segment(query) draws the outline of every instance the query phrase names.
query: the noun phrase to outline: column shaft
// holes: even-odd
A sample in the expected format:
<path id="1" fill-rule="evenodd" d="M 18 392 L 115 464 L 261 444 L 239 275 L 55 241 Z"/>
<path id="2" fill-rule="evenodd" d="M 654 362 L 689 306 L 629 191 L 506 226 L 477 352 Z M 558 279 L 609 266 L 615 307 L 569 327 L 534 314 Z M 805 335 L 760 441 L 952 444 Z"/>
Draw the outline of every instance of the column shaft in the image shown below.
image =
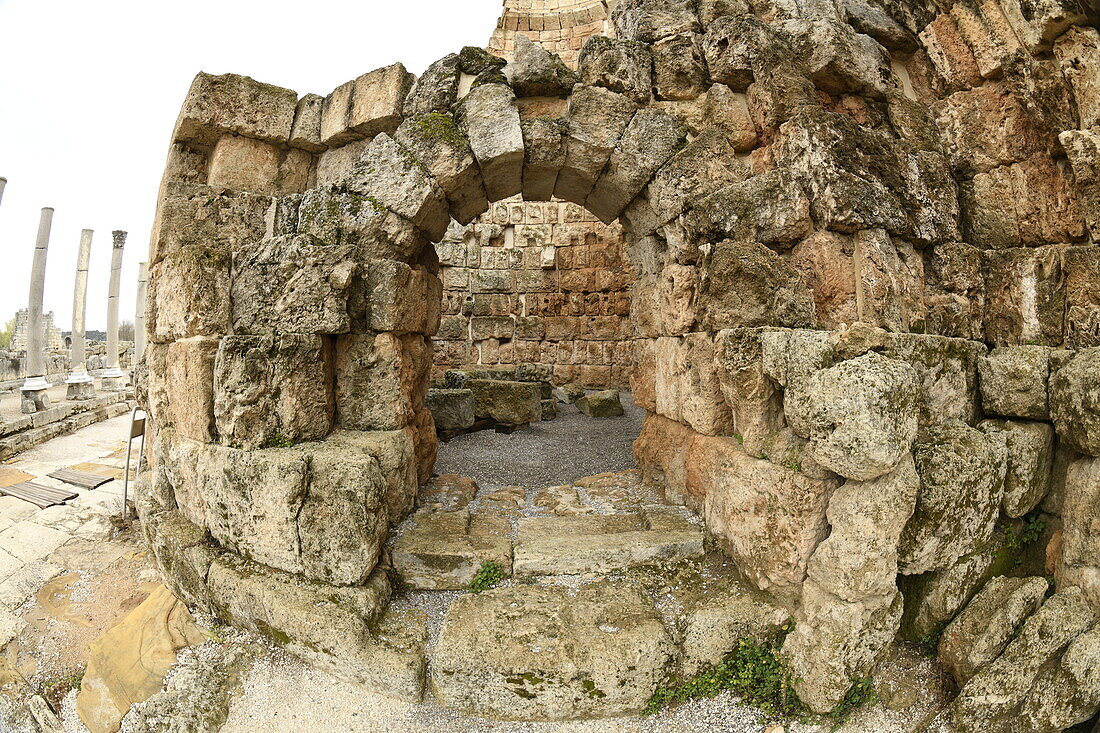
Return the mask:
<path id="1" fill-rule="evenodd" d="M 126 236 L 126 232 L 117 230 L 112 232 L 113 243 L 109 287 L 108 306 L 107 367 L 102 376 L 104 389 L 115 390 L 122 388 L 122 379 L 125 375 L 119 368 L 119 347 L 118 338 L 119 316 L 119 297 L 122 259 Z"/>
<path id="2" fill-rule="evenodd" d="M 71 342 L 71 369 L 67 384 L 67 398 L 71 400 L 78 399 L 90 399 L 95 395 L 93 382 L 86 369 L 86 301 L 90 254 L 93 231 L 85 228 L 81 234 L 74 288 Z"/>
<path id="3" fill-rule="evenodd" d="M 46 379 L 45 344 L 44 326 L 42 316 L 46 259 L 54 210 L 50 207 L 44 207 L 41 211 L 40 221 L 37 235 L 30 282 L 27 323 L 26 356 L 26 378 L 21 389 L 23 399 L 21 408 L 24 413 L 31 413 L 49 408 L 49 399 L 46 391 L 48 384 Z"/>
<path id="4" fill-rule="evenodd" d="M 144 354 L 146 338 L 144 317 L 146 301 L 148 278 L 148 262 L 143 262 L 139 264 L 139 269 L 134 326 L 134 353 L 132 367 L 135 367 Z"/>

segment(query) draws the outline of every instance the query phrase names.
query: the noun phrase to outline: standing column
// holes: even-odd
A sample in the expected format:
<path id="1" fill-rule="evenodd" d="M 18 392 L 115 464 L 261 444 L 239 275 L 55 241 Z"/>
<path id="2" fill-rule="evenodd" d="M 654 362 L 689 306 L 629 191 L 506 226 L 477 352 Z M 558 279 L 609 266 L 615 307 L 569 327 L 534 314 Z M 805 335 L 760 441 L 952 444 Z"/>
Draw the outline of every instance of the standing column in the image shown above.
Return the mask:
<path id="1" fill-rule="evenodd" d="M 81 233 L 74 291 L 71 343 L 71 369 L 67 384 L 67 400 L 85 400 L 95 397 L 94 381 L 88 374 L 86 368 L 86 348 L 85 331 L 86 299 L 90 253 L 93 231 L 85 228 Z"/>
<path id="2" fill-rule="evenodd" d="M 145 347 L 145 328 L 144 317 L 148 278 L 148 262 L 143 262 L 139 264 L 139 269 L 134 326 L 134 349 L 131 370 L 135 370 L 144 353 Z"/>
<path id="3" fill-rule="evenodd" d="M 118 328 L 119 324 L 119 296 L 123 250 L 127 235 L 125 231 L 116 230 L 112 232 L 113 243 L 109 287 L 107 349 L 107 367 L 101 374 L 101 388 L 107 391 L 120 391 L 124 387 L 123 382 L 126 376 L 119 368 Z"/>
<path id="4" fill-rule="evenodd" d="M 46 372 L 44 348 L 45 344 L 44 326 L 42 316 L 46 259 L 54 208 L 46 207 L 41 210 L 40 222 L 35 247 L 30 284 L 27 324 L 26 355 L 26 378 L 21 390 L 22 394 L 22 413 L 32 413 L 48 409 L 50 404 L 47 389 L 49 385 L 46 379 Z"/>

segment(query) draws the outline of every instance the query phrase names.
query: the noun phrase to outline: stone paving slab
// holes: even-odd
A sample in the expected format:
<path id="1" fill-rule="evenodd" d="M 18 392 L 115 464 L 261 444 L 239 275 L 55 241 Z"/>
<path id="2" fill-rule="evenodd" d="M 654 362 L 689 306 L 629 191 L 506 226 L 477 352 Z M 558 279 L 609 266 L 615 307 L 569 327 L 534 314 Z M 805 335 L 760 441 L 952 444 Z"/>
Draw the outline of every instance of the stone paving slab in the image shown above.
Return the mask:
<path id="1" fill-rule="evenodd" d="M 10 528 L 0 533 L 0 548 L 24 562 L 29 562 L 46 557 L 69 539 L 70 535 L 58 530 L 43 526 L 30 521 L 23 521 L 17 523 Z"/>

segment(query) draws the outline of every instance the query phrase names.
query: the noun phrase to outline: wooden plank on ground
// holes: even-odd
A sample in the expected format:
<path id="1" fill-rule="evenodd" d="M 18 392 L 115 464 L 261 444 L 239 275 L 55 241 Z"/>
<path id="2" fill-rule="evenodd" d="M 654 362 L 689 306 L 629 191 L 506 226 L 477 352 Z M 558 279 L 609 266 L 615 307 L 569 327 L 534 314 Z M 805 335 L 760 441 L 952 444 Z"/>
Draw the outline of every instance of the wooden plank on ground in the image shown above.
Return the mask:
<path id="1" fill-rule="evenodd" d="M 11 496 L 18 499 L 29 502 L 43 508 L 63 503 L 78 496 L 78 494 L 64 489 L 60 489 L 39 484 L 32 481 L 25 481 L 20 483 L 5 487 L 0 487 L 0 495 Z"/>
<path id="2" fill-rule="evenodd" d="M 112 478 L 92 473 L 68 469 L 60 469 L 48 474 L 50 477 L 80 487 L 90 489 L 95 489 L 104 484 L 111 482 Z"/>

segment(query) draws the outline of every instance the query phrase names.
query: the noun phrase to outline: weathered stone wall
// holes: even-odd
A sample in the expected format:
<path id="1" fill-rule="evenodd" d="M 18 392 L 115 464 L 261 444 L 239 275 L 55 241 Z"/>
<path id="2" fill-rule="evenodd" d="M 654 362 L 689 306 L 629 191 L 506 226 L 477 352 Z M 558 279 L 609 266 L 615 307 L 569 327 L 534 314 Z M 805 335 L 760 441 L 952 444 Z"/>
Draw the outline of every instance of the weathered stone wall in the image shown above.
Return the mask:
<path id="1" fill-rule="evenodd" d="M 1094 201 L 1096 77 L 1097 32 L 1076 2 L 958 2 L 951 5 L 846 2 L 619 0 L 611 15 L 616 38 L 589 38 L 578 58 L 579 75 L 537 45 L 520 43 L 511 66 L 473 48 L 444 57 L 416 80 L 398 65 L 371 72 L 319 98 L 233 76 L 198 76 L 177 125 L 152 241 L 147 400 L 155 429 L 156 469 L 141 510 L 158 560 L 181 597 L 281 639 L 302 654 L 366 682 L 387 657 L 373 631 L 381 622 L 384 575 L 374 570 L 388 521 L 401 517 L 432 464 L 435 439 L 423 402 L 443 292 L 436 249 L 453 219 L 464 225 L 511 196 L 569 201 L 622 228 L 632 269 L 633 397 L 651 413 L 636 448 L 639 462 L 700 513 L 750 578 L 795 609 L 799 624 L 783 648 L 800 679 L 799 694 L 817 710 L 829 709 L 874 662 L 896 632 L 949 620 L 969 600 L 945 601 L 980 558 L 1038 508 L 1052 531 L 1041 542 L 1061 586 L 1097 594 L 1093 456 L 1100 455 L 1095 325 L 1100 318 L 1100 276 L 1088 201 Z M 323 626 L 299 621 L 294 604 L 332 614 Z M 1015 703 L 997 714 L 1009 721 L 1030 692 L 1033 676 Z"/>
<path id="2" fill-rule="evenodd" d="M 629 287 L 633 278 L 626 259 L 625 240 L 618 225 L 604 225 L 578 206 L 554 202 L 536 203 L 509 200 L 493 204 L 490 212 L 464 228 L 454 228 L 438 247 L 444 293 L 442 322 L 435 338 L 434 377 L 448 369 L 469 364 L 511 366 L 520 363 L 551 364 L 556 383 L 577 383 L 590 388 L 628 387 L 633 348 L 633 330 L 629 320 Z"/>
<path id="3" fill-rule="evenodd" d="M 606 34 L 609 24 L 609 3 L 605 0 L 505 0 L 503 13 L 489 42 L 488 51 L 503 58 L 511 58 L 515 50 L 515 35 L 522 35 L 561 57 L 566 64 L 573 68 L 577 68 L 580 50 L 587 39 L 593 35 Z"/>
<path id="4" fill-rule="evenodd" d="M 25 351 L 27 338 L 27 309 L 19 309 L 14 318 L 14 327 L 9 348 L 12 351 Z M 53 312 L 42 314 L 45 335 L 44 348 L 48 350 L 59 350 L 65 346 L 60 332 L 53 320 Z"/>

